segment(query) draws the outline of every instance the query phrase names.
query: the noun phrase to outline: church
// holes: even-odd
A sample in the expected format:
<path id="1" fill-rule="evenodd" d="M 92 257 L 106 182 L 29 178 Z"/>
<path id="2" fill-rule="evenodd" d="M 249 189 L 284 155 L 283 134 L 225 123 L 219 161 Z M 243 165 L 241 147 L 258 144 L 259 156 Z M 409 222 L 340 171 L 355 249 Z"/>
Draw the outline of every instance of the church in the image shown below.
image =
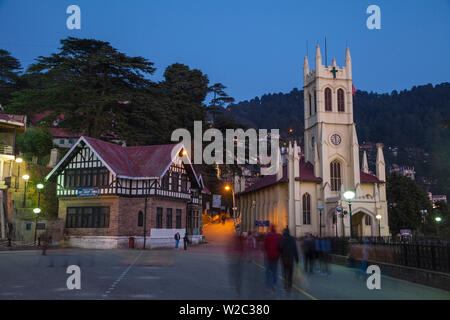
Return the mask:
<path id="1" fill-rule="evenodd" d="M 303 74 L 304 90 L 304 149 L 302 153 L 296 142 L 290 143 L 286 151 L 279 158 L 280 169 L 276 175 L 264 176 L 252 185 L 246 187 L 243 178 L 235 180 L 236 204 L 240 217 L 241 231 L 267 231 L 260 226 L 261 221 L 269 221 L 277 226 L 278 232 L 288 226 L 293 236 L 300 237 L 309 234 L 320 236 L 351 236 L 357 237 L 370 236 L 388 236 L 389 232 L 386 194 L 386 180 L 383 144 L 377 142 L 376 175 L 369 173 L 367 157 L 365 151 L 360 161 L 358 140 L 353 115 L 352 62 L 349 47 L 346 50 L 344 67 L 338 67 L 334 58 L 330 67 L 323 64 L 319 45 L 317 46 L 315 57 L 315 70 L 310 70 L 308 58 L 304 58 Z"/>

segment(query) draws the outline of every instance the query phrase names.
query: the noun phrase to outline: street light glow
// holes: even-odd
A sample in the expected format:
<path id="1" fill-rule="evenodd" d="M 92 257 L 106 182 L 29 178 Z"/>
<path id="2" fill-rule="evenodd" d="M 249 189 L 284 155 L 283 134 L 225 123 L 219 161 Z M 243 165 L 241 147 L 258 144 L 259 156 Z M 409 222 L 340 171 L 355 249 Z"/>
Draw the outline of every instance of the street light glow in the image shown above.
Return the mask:
<path id="1" fill-rule="evenodd" d="M 43 189 L 44 187 L 45 186 L 41 183 L 38 183 L 36 186 L 37 189 Z"/>
<path id="2" fill-rule="evenodd" d="M 41 211 L 41 209 L 39 208 L 34 208 L 33 211 L 35 214 L 39 214 Z"/>
<path id="3" fill-rule="evenodd" d="M 440 217 L 436 217 L 435 220 L 437 222 L 439 222 L 443 219 Z"/>
<path id="4" fill-rule="evenodd" d="M 350 190 L 348 191 L 346 191 L 343 195 L 346 200 L 352 200 L 355 196 L 355 192 Z"/>
<path id="5" fill-rule="evenodd" d="M 379 213 L 376 217 L 376 219 L 381 220 L 382 217 Z"/>
<path id="6" fill-rule="evenodd" d="M 225 191 L 226 189 L 227 191 L 231 189 L 229 185 L 226 185 L 225 187 Z"/>
<path id="7" fill-rule="evenodd" d="M 23 159 L 19 157 L 14 160 L 18 163 L 20 163 L 24 160 Z"/>
<path id="8" fill-rule="evenodd" d="M 28 180 L 30 178 L 29 175 L 26 174 L 21 177 L 25 180 Z"/>

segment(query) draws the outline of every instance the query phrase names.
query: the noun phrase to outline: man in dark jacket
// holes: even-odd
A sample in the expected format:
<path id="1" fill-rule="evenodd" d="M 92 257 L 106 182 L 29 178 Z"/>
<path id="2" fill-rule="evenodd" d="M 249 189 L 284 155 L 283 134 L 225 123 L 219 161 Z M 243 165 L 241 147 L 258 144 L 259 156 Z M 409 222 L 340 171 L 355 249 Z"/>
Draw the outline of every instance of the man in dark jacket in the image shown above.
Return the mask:
<path id="1" fill-rule="evenodd" d="M 281 236 L 280 234 L 276 233 L 274 225 L 270 225 L 270 232 L 266 235 L 264 243 L 265 254 L 266 266 L 266 278 L 267 284 L 274 294 L 276 288 L 277 276 L 277 272 L 280 254 L 278 246 Z"/>
<path id="2" fill-rule="evenodd" d="M 294 260 L 297 264 L 299 260 L 298 257 L 298 252 L 295 238 L 290 235 L 288 227 L 286 228 L 283 233 L 278 246 L 281 256 L 282 267 L 284 282 L 284 287 L 289 293 L 292 287 L 293 268 Z"/>

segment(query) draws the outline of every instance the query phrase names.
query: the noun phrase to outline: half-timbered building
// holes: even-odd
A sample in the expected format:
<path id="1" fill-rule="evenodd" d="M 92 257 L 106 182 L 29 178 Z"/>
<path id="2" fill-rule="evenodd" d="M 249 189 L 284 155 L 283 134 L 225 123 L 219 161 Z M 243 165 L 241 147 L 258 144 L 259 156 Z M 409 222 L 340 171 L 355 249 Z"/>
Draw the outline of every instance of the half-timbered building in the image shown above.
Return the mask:
<path id="1" fill-rule="evenodd" d="M 186 230 L 194 242 L 200 239 L 201 195 L 202 185 L 191 164 L 182 144 L 175 144 L 125 147 L 93 138 L 82 136 L 48 175 L 45 179 L 56 182 L 56 189 L 59 205 L 58 217 L 65 222 L 64 238 L 72 246 L 103 248 L 127 247 L 132 236 L 136 247 L 142 247 L 144 239 L 148 247 L 168 245 L 172 243 L 174 234 L 178 231 L 183 237 Z"/>

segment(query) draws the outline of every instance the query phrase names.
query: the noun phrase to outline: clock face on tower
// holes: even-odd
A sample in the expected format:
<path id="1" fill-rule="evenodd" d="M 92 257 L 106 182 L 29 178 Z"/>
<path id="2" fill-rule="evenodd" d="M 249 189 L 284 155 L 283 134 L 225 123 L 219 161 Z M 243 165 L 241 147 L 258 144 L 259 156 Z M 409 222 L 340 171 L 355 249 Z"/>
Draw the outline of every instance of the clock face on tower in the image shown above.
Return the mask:
<path id="1" fill-rule="evenodd" d="M 333 134 L 330 138 L 331 143 L 336 146 L 340 144 L 342 140 L 340 136 L 337 134 Z"/>

